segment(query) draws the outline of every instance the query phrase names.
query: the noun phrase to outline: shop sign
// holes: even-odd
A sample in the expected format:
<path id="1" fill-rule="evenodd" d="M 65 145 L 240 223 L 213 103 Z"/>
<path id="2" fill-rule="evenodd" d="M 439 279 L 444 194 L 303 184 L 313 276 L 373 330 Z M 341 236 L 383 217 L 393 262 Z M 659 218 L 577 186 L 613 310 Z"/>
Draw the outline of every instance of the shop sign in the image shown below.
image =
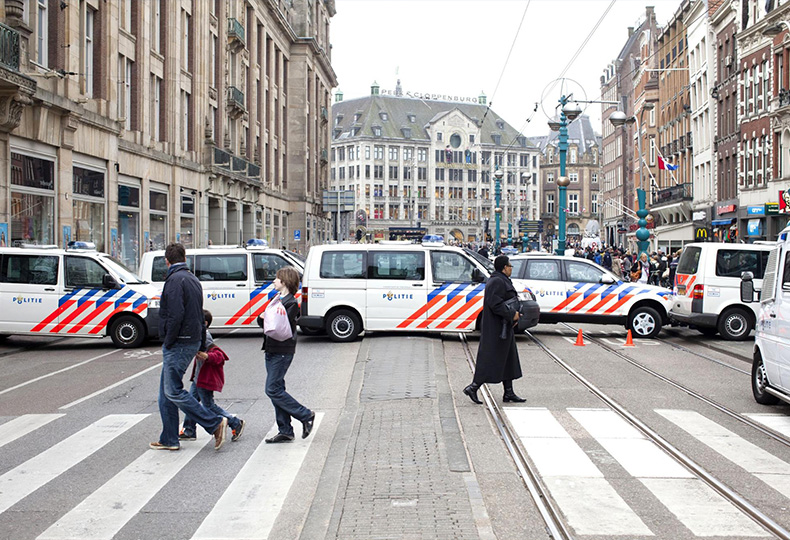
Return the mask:
<path id="1" fill-rule="evenodd" d="M 747 222 L 747 235 L 751 237 L 754 236 L 762 236 L 762 220 L 758 219 L 752 219 Z"/>
<path id="2" fill-rule="evenodd" d="M 786 190 L 779 190 L 779 211 L 783 213 L 790 213 L 790 189 Z"/>
<path id="3" fill-rule="evenodd" d="M 737 205 L 731 204 L 729 205 L 721 205 L 717 206 L 717 215 L 721 215 L 729 213 L 735 212 L 737 208 Z"/>
<path id="4" fill-rule="evenodd" d="M 766 206 L 765 207 L 766 215 L 777 215 L 779 212 L 779 202 L 769 202 L 764 205 Z"/>
<path id="5" fill-rule="evenodd" d="M 760 205 L 756 206 L 748 206 L 747 209 L 747 214 L 750 215 L 765 215 L 765 206 L 763 205 Z"/>
<path id="6" fill-rule="evenodd" d="M 692 221 L 705 221 L 706 219 L 706 212 L 704 211 L 695 211 L 697 212 L 693 212 L 692 219 Z"/>
<path id="7" fill-rule="evenodd" d="M 696 241 L 707 241 L 711 235 L 709 229 L 706 227 L 698 227 L 700 228 L 695 228 L 694 237 Z"/>

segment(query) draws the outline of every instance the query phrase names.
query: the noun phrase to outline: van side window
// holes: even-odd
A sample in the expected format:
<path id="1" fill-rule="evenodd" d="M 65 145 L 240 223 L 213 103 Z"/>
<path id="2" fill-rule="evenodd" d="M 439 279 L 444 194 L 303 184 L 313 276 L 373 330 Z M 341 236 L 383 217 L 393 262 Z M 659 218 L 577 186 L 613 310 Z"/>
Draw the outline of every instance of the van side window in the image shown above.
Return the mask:
<path id="1" fill-rule="evenodd" d="M 559 264 L 559 261 L 553 260 L 529 260 L 527 263 L 527 271 L 525 277 L 526 279 L 537 280 L 560 281 L 561 279 Z M 512 265 L 515 261 L 511 260 Z M 514 274 L 516 269 L 514 268 Z"/>
<path id="2" fill-rule="evenodd" d="M 783 290 L 787 290 L 788 286 L 790 283 L 790 251 L 786 255 L 783 274 L 782 286 Z"/>
<path id="3" fill-rule="evenodd" d="M 273 281 L 276 277 L 276 273 L 281 268 L 291 266 L 285 259 L 277 255 L 269 254 L 262 254 L 258 253 L 253 255 L 253 262 L 255 281 L 258 283 L 266 281 Z"/>
<path id="4" fill-rule="evenodd" d="M 247 254 L 241 254 L 239 255 L 195 255 L 195 274 L 200 281 L 247 281 Z"/>
<path id="5" fill-rule="evenodd" d="M 701 257 L 702 248 L 694 246 L 685 248 L 685 249 L 681 255 L 676 271 L 679 274 L 696 274 L 698 270 L 700 257 Z"/>
<path id="6" fill-rule="evenodd" d="M 320 267 L 320 277 L 330 279 L 363 279 L 366 277 L 365 266 L 365 256 L 364 252 L 335 251 L 337 252 L 323 252 Z"/>
<path id="7" fill-rule="evenodd" d="M 770 251 L 743 250 L 735 249 L 721 249 L 717 251 L 716 266 L 716 275 L 724 277 L 732 277 L 740 279 L 742 273 L 748 271 L 753 273 L 754 279 L 763 279 Z"/>
<path id="8" fill-rule="evenodd" d="M 567 281 L 575 282 L 600 283 L 603 275 L 603 272 L 591 264 L 582 263 L 570 261 L 565 261 L 565 267 L 567 274 Z"/>
<path id="9" fill-rule="evenodd" d="M 2 258 L 2 267 L 0 270 L 0 281 L 7 283 L 33 284 L 56 285 L 58 277 L 59 257 L 55 256 L 17 255 L 4 255 Z"/>
<path id="10" fill-rule="evenodd" d="M 152 263 L 152 267 L 151 282 L 162 282 L 166 280 L 168 270 L 164 256 L 156 256 Z M 194 271 L 194 256 L 190 255 L 187 255 L 186 260 L 187 265 L 190 271 Z"/>
<path id="11" fill-rule="evenodd" d="M 472 275 L 475 265 L 468 259 L 458 253 L 438 251 L 431 251 L 431 259 L 433 278 L 434 282 L 473 282 Z"/>
<path id="12" fill-rule="evenodd" d="M 68 288 L 102 288 L 103 276 L 108 273 L 104 267 L 94 260 L 86 257 L 68 256 L 65 257 L 65 286 Z"/>
<path id="13" fill-rule="evenodd" d="M 423 252 L 382 252 L 374 251 L 369 253 L 369 262 L 368 273 L 369 279 L 380 279 L 420 281 L 424 279 L 425 273 L 425 258 Z"/>

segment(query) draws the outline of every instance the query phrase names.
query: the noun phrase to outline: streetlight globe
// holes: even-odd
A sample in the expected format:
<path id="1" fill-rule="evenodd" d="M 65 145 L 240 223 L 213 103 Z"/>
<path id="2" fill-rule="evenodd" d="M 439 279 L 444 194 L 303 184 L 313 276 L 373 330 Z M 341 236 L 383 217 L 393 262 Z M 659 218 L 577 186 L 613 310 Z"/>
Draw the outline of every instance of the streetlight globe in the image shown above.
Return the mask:
<path id="1" fill-rule="evenodd" d="M 582 114 L 582 110 L 579 104 L 575 102 L 570 102 L 563 106 L 562 110 L 565 115 L 569 121 L 573 121 Z"/>
<path id="2" fill-rule="evenodd" d="M 557 181 L 557 185 L 561 187 L 567 187 L 570 183 L 569 177 L 565 176 L 560 176 Z"/>
<path id="3" fill-rule="evenodd" d="M 494 175 L 495 179 L 500 180 L 503 178 L 504 174 L 504 173 L 501 169 L 497 169 L 494 173 Z"/>
<path id="4" fill-rule="evenodd" d="M 548 123 L 549 128 L 553 131 L 559 131 L 561 127 L 561 123 L 558 121 L 554 120 L 550 120 Z"/>
<path id="5" fill-rule="evenodd" d="M 609 120 L 614 127 L 619 127 L 623 126 L 626 122 L 627 118 L 624 112 L 618 110 L 609 115 Z"/>
<path id="6" fill-rule="evenodd" d="M 526 172 L 522 172 L 521 177 L 523 180 L 527 180 L 530 178 L 530 174 L 529 173 L 525 171 Z"/>

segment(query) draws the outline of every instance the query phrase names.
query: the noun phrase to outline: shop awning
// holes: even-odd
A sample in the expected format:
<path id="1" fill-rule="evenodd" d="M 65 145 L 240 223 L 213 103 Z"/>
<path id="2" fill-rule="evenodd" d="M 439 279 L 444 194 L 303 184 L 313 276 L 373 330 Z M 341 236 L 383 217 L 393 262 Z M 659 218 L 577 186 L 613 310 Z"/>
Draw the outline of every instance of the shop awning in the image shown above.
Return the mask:
<path id="1" fill-rule="evenodd" d="M 722 219 L 714 220 L 711 222 L 712 226 L 717 227 L 728 225 L 732 224 L 734 222 L 734 218 L 731 218 L 727 219 Z"/>

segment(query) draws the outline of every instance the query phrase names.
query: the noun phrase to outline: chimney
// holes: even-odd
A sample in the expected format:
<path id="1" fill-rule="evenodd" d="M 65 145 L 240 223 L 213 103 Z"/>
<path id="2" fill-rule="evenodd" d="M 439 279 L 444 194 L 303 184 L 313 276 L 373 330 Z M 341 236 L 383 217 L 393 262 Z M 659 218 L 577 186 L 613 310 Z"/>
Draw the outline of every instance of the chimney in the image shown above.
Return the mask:
<path id="1" fill-rule="evenodd" d="M 487 103 L 487 97 L 482 90 L 478 98 L 478 104 L 482 105 L 486 105 Z"/>
<path id="2" fill-rule="evenodd" d="M 374 81 L 373 85 L 371 87 L 371 94 L 372 96 L 376 96 L 379 95 L 379 90 L 380 88 L 378 84 Z"/>
<path id="3" fill-rule="evenodd" d="M 396 84 L 395 95 L 398 97 L 402 97 L 403 93 L 400 79 L 398 79 Z"/>
<path id="4" fill-rule="evenodd" d="M 335 95 L 335 102 L 338 103 L 343 101 L 343 97 L 344 95 L 342 91 L 338 90 Z"/>

